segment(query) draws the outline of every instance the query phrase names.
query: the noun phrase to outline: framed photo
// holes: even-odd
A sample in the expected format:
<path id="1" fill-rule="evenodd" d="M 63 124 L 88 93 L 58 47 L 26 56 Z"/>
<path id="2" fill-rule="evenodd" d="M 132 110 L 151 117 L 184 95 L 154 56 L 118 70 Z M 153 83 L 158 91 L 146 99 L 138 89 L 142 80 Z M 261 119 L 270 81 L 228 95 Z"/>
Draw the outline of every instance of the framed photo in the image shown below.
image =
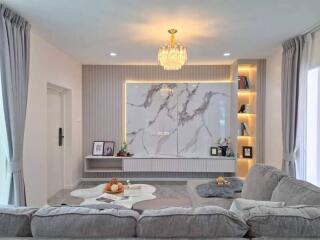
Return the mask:
<path id="1" fill-rule="evenodd" d="M 211 147 L 210 150 L 210 155 L 213 156 L 218 156 L 218 148 L 216 147 Z"/>
<path id="2" fill-rule="evenodd" d="M 106 141 L 104 142 L 103 155 L 106 156 L 113 156 L 114 154 L 114 148 L 115 142 L 113 141 Z"/>
<path id="3" fill-rule="evenodd" d="M 104 147 L 104 141 L 95 141 L 93 142 L 93 146 L 92 155 L 95 156 L 101 156 L 103 155 Z"/>
<path id="4" fill-rule="evenodd" d="M 251 146 L 243 146 L 243 150 L 242 148 L 243 152 L 243 158 L 252 158 L 253 155 L 252 150 L 253 150 Z"/>

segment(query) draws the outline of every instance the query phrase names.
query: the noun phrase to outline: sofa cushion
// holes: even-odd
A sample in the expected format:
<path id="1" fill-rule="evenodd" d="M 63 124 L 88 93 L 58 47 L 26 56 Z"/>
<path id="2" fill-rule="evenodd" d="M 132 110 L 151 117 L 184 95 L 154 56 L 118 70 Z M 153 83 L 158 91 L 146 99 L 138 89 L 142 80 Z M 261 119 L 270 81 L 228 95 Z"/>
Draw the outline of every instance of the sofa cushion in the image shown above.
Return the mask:
<path id="1" fill-rule="evenodd" d="M 59 237 L 72 238 L 82 238 L 86 237 L 89 238 L 134 237 L 136 225 L 139 215 L 137 212 L 131 210 L 109 209 L 99 209 L 80 207 L 67 207 L 49 207 L 40 209 L 33 215 L 31 225 L 32 233 L 34 237 L 46 237 L 55 238 Z"/>
<path id="2" fill-rule="evenodd" d="M 163 240 L 165 239 L 156 238 L 150 239 L 142 238 L 138 238 L 135 237 L 131 238 L 111 238 L 113 239 L 105 238 L 53 238 L 36 238 L 36 240 L 73 240 L 77 239 L 82 240 Z M 246 238 L 213 238 L 215 239 L 211 239 L 212 240 L 249 240 Z M 32 238 L 27 238 L 29 237 L 23 238 L 17 238 L 13 237 L 15 238 L 5 238 L 5 240 L 32 240 Z M 173 240 L 196 240 L 193 238 L 176 238 Z M 302 240 L 304 239 L 300 239 L 298 240 Z M 207 240 L 211 240 L 209 239 L 207 239 Z M 174 239 L 169 239 L 172 240 Z M 200 239 L 195 239 L 198 240 Z M 283 240 L 285 239 L 280 239 Z M 291 238 L 290 240 L 292 240 Z"/>
<path id="3" fill-rule="evenodd" d="M 261 206 L 280 207 L 286 206 L 284 202 L 280 202 L 262 201 L 251 200 L 247 199 L 239 198 L 238 199 L 234 199 L 232 204 L 230 208 L 230 210 L 239 216 L 241 216 L 241 215 L 243 211 L 254 207 Z"/>
<path id="4" fill-rule="evenodd" d="M 32 236 L 31 231 L 31 218 L 32 214 L 36 212 L 38 210 L 34 208 L 22 207 L 9 207 L 1 206 L 0 209 L 0 237 L 27 237 Z"/>
<path id="5" fill-rule="evenodd" d="M 269 201 L 271 199 L 272 193 L 275 188 L 278 184 L 281 179 L 287 175 L 275 168 L 271 166 L 256 164 L 251 169 L 248 174 L 244 183 L 243 189 L 241 195 L 242 198 L 250 199 L 255 200 Z"/>
<path id="6" fill-rule="evenodd" d="M 249 233 L 248 231 L 250 237 L 297 237 L 297 238 L 308 237 L 312 238 L 313 237 L 320 238 L 320 206 L 311 206 L 299 205 L 301 206 L 279 207 L 274 207 L 260 206 L 249 209 L 243 211 L 242 218 L 245 220 L 249 227 Z"/>
<path id="7" fill-rule="evenodd" d="M 248 229 L 246 223 L 240 218 L 233 213 L 225 209 L 215 206 L 206 206 L 208 207 L 194 208 L 170 208 L 158 210 L 147 210 L 140 216 L 137 227 L 137 236 L 141 238 L 207 238 L 230 237 L 241 237 L 245 235 Z"/>
<path id="8" fill-rule="evenodd" d="M 287 178 L 283 178 L 275 189 L 272 194 L 271 201 L 281 201 L 285 202 L 289 206 L 305 204 L 306 205 L 320 205 L 320 188 L 310 183 L 289 177 L 285 177 Z"/>

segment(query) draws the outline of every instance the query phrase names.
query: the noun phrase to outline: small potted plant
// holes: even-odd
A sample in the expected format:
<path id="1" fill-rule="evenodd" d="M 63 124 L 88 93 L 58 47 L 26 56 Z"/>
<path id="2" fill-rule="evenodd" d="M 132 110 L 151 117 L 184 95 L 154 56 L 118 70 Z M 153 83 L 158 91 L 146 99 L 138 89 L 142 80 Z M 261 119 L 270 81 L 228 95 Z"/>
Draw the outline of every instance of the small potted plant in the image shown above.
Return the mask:
<path id="1" fill-rule="evenodd" d="M 226 156 L 227 155 L 227 151 L 230 147 L 230 145 L 231 141 L 229 137 L 228 139 L 226 138 L 219 138 L 217 141 L 218 148 L 221 149 L 221 154 L 222 156 Z"/>
<path id="2" fill-rule="evenodd" d="M 123 142 L 123 144 L 121 148 L 117 154 L 117 156 L 122 157 L 132 157 L 133 155 L 132 153 L 128 152 L 128 146 L 126 142 Z"/>

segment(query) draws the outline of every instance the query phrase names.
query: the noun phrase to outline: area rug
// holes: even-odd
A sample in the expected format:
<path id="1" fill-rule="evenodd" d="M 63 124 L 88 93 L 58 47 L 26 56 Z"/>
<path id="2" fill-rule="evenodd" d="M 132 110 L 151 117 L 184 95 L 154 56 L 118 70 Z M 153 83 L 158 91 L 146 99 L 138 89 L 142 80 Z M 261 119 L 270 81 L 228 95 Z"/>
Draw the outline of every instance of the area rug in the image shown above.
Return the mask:
<path id="1" fill-rule="evenodd" d="M 230 182 L 230 185 L 226 186 L 218 186 L 215 180 L 211 181 L 211 182 L 199 185 L 196 188 L 197 193 L 202 197 L 207 198 L 213 197 L 228 198 L 234 198 L 235 194 L 241 192 L 242 190 L 243 185 L 243 181 L 236 177 L 226 177 L 225 179 Z"/>
<path id="2" fill-rule="evenodd" d="M 105 184 L 101 184 L 95 187 L 84 189 L 78 189 L 70 193 L 71 196 L 81 198 L 85 200 L 79 205 L 92 205 L 103 204 L 103 203 L 119 205 L 128 208 L 132 208 L 133 204 L 142 201 L 154 199 L 157 197 L 153 194 L 156 190 L 155 186 L 144 184 L 136 184 L 130 185 L 134 187 L 130 191 L 126 191 L 122 194 L 113 194 L 103 193 L 103 191 Z"/>

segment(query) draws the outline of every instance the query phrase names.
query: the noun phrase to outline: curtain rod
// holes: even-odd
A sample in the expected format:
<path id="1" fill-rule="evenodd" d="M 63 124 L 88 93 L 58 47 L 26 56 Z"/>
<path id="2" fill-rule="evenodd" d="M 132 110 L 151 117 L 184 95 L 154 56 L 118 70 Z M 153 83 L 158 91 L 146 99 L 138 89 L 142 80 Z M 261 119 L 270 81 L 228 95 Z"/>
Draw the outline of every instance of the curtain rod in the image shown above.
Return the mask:
<path id="1" fill-rule="evenodd" d="M 304 32 L 303 31 L 302 35 L 306 35 L 307 34 L 316 32 L 316 31 L 320 30 L 320 24 L 318 21 L 318 23 L 314 25 Z"/>

